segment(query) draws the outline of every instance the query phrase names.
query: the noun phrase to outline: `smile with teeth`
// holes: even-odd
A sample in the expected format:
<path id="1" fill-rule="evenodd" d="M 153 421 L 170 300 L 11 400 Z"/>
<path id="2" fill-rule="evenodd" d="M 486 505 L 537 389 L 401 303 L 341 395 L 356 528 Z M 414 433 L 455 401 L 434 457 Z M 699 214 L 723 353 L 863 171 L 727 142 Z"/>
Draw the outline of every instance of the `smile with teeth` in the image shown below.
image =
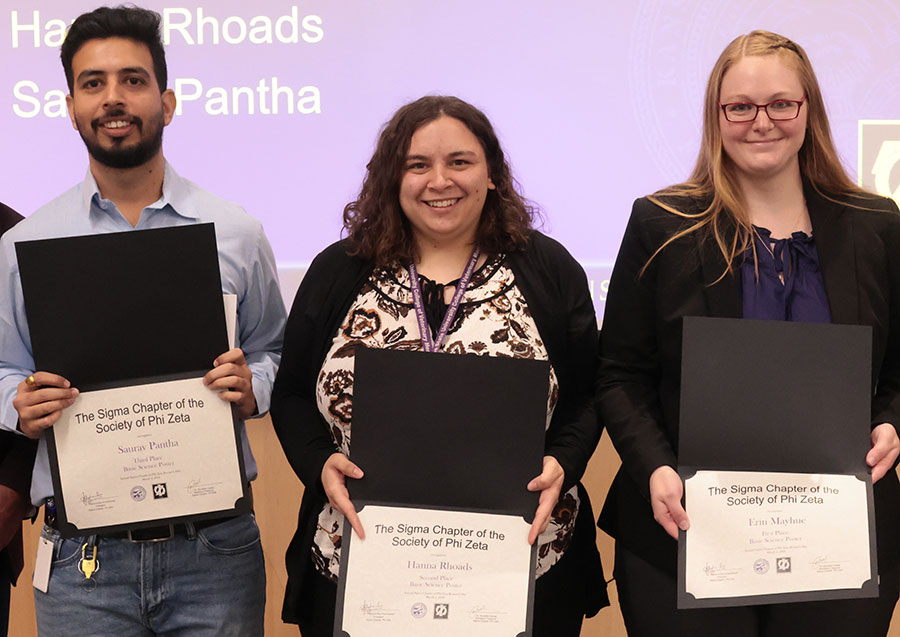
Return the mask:
<path id="1" fill-rule="evenodd" d="M 424 202 L 429 206 L 435 208 L 443 208 L 451 206 L 457 202 L 460 198 L 452 198 L 454 199 L 449 199 L 430 201 Z"/>
<path id="2" fill-rule="evenodd" d="M 122 128 L 130 125 L 130 122 L 123 120 L 116 120 L 103 123 L 104 128 L 111 129 Z"/>

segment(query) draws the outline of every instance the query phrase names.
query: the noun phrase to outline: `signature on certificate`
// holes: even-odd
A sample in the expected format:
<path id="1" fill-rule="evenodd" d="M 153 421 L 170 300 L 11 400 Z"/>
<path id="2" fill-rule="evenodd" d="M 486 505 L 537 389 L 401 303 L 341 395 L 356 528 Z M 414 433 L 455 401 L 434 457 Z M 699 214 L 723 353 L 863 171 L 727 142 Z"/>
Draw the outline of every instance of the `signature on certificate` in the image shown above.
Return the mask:
<path id="1" fill-rule="evenodd" d="M 82 492 L 81 501 L 85 506 L 89 506 L 93 504 L 102 499 L 102 495 L 99 491 L 92 494 Z"/>
<path id="2" fill-rule="evenodd" d="M 833 559 L 829 554 L 815 556 L 810 562 L 810 563 L 816 573 L 832 573 L 841 572 L 845 569 L 844 565 L 848 560 Z"/>
<path id="3" fill-rule="evenodd" d="M 221 481 L 217 482 L 206 482 L 200 477 L 196 477 L 188 482 L 185 486 L 185 490 L 192 496 L 212 495 L 216 493 L 217 491 L 216 487 L 221 484 Z"/>
<path id="4" fill-rule="evenodd" d="M 369 603 L 364 601 L 360 607 L 361 612 L 366 615 L 379 614 L 383 609 L 383 604 L 379 603 Z"/>
<path id="5" fill-rule="evenodd" d="M 703 571 L 706 575 L 710 575 L 722 570 L 726 568 L 725 564 L 721 562 L 713 564 L 714 563 L 708 563 L 704 566 Z"/>
<path id="6" fill-rule="evenodd" d="M 107 496 L 98 491 L 90 493 L 84 491 L 83 490 L 79 499 L 82 505 L 89 509 L 96 510 L 107 509 L 111 508 L 116 498 L 115 496 Z"/>
<path id="7" fill-rule="evenodd" d="M 482 624 L 487 623 L 497 624 L 501 620 L 501 616 L 509 614 L 505 611 L 490 610 L 487 605 L 479 604 L 474 606 L 469 610 L 469 614 L 472 621 Z"/>
<path id="8" fill-rule="evenodd" d="M 728 566 L 725 562 L 718 561 L 720 562 L 706 562 L 702 569 L 703 574 L 711 581 L 730 581 L 739 573 L 740 569 Z"/>

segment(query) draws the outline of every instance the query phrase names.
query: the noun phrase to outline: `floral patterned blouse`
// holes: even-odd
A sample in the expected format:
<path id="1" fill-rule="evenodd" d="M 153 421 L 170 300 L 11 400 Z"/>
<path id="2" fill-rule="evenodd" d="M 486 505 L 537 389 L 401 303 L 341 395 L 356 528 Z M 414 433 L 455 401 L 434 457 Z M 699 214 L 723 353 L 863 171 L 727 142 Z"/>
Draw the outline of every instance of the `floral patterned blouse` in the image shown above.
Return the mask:
<path id="1" fill-rule="evenodd" d="M 362 288 L 335 336 L 317 379 L 316 396 L 319 410 L 330 427 L 333 438 L 343 453 L 350 453 L 355 347 L 422 350 L 421 342 L 406 269 L 398 267 L 391 269 L 377 267 Z M 469 354 L 547 360 L 548 354 L 523 296 L 515 283 L 513 271 L 505 264 L 505 256 L 492 256 L 473 274 L 457 314 L 440 351 L 455 354 Z M 576 486 L 562 494 L 546 530 L 538 538 L 537 578 L 547 571 L 563 556 L 571 538 L 579 505 Z M 312 550 L 312 558 L 317 571 L 336 581 L 339 571 L 343 516 L 326 502 L 319 515 Z M 548 384 L 547 427 L 558 399 L 558 381 L 552 366 Z"/>

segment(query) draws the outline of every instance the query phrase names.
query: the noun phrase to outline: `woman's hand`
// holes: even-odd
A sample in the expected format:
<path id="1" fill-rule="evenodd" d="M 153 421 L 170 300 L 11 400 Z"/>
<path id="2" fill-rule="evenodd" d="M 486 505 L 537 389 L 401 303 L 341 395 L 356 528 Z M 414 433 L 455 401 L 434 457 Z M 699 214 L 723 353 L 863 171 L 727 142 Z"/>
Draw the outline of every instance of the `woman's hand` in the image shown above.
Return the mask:
<path id="1" fill-rule="evenodd" d="M 888 423 L 882 423 L 874 428 L 871 433 L 871 448 L 866 457 L 866 463 L 872 468 L 872 480 L 873 484 L 879 480 L 892 468 L 900 453 L 900 439 L 894 426 Z"/>
<path id="2" fill-rule="evenodd" d="M 667 465 L 663 465 L 654 470 L 649 479 L 650 499 L 655 520 L 661 525 L 670 536 L 677 540 L 679 529 L 687 531 L 690 525 L 687 514 L 681 504 L 683 493 L 683 482 L 675 470 Z"/>
<path id="3" fill-rule="evenodd" d="M 538 507 L 528 537 L 528 543 L 533 545 L 537 538 L 546 528 L 553 510 L 558 500 L 564 479 L 564 470 L 556 459 L 551 456 L 544 456 L 542 473 L 531 481 L 526 488 L 530 491 L 541 491 Z"/>
<path id="4" fill-rule="evenodd" d="M 331 506 L 336 509 L 346 517 L 360 539 L 364 539 L 365 535 L 362 525 L 355 508 L 350 499 L 345 481 L 346 477 L 357 479 L 362 478 L 364 474 L 362 470 L 352 462 L 342 453 L 336 452 L 330 456 L 324 465 L 321 474 L 322 484 Z"/>

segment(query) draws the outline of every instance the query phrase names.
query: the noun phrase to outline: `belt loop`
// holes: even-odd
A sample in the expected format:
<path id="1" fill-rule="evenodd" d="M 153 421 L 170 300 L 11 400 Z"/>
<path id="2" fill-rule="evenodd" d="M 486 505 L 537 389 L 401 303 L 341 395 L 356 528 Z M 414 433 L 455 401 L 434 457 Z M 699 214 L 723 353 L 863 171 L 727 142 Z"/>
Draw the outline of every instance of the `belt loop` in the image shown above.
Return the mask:
<path id="1" fill-rule="evenodd" d="M 127 538 L 131 543 L 154 542 L 158 542 L 170 540 L 175 536 L 175 524 L 170 524 L 164 526 L 145 529 L 129 529 L 127 532 Z M 142 536 L 142 533 L 151 533 L 162 530 L 167 535 L 153 536 Z"/>
<path id="2" fill-rule="evenodd" d="M 61 559 L 61 553 L 62 545 L 65 540 L 57 530 L 48 526 L 45 528 L 49 529 L 46 539 L 50 540 L 53 544 L 52 552 L 54 561 Z M 42 538 L 44 535 L 44 529 L 42 529 Z"/>
<path id="3" fill-rule="evenodd" d="M 197 536 L 197 530 L 194 524 L 188 521 L 183 524 L 185 524 L 185 528 L 187 539 L 191 541 L 195 540 Z"/>

